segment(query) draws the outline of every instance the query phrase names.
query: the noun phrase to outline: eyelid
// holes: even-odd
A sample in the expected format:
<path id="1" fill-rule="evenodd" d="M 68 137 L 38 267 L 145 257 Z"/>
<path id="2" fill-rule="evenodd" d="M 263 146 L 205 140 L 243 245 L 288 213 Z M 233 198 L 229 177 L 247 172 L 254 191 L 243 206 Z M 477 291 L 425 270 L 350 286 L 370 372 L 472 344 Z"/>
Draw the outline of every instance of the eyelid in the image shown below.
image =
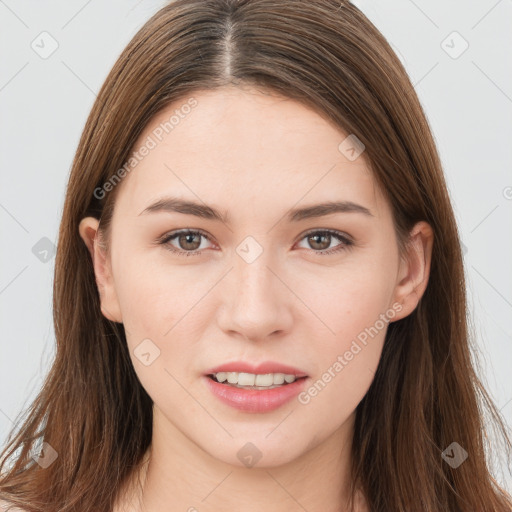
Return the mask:
<path id="1" fill-rule="evenodd" d="M 302 233 L 298 238 L 294 245 L 310 235 L 317 234 L 327 234 L 332 236 L 340 241 L 340 245 L 333 248 L 317 251 L 310 249 L 308 250 L 314 254 L 323 255 L 327 255 L 339 252 L 345 249 L 351 248 L 355 243 L 351 236 L 338 230 L 330 228 L 313 228 Z M 187 251 L 169 246 L 169 242 L 175 239 L 181 234 L 194 234 L 201 235 L 209 241 L 214 243 L 209 234 L 199 228 L 183 228 L 167 232 L 157 239 L 157 243 L 166 246 L 167 250 L 178 255 L 184 255 L 188 256 L 195 255 L 201 255 L 206 249 L 199 250 Z"/>
<path id="2" fill-rule="evenodd" d="M 201 229 L 197 228 L 180 228 L 182 229 L 172 230 L 165 233 L 160 237 L 156 240 L 157 244 L 165 245 L 169 241 L 177 237 L 182 234 L 197 234 L 202 236 L 209 241 L 213 243 L 213 241 L 209 234 Z M 182 252 L 195 253 L 192 251 L 182 251 Z M 180 249 L 176 249 L 177 252 L 180 252 Z M 198 253 L 201 251 L 194 251 Z"/>
<path id="3" fill-rule="evenodd" d="M 352 237 L 346 233 L 335 229 L 329 228 L 315 228 L 305 232 L 298 237 L 299 242 L 305 237 L 312 234 L 319 233 L 327 233 L 339 238 L 345 241 L 351 243 L 355 243 Z"/>
<path id="4" fill-rule="evenodd" d="M 352 249 L 355 245 L 354 239 L 349 235 L 339 230 L 328 228 L 315 228 L 305 232 L 299 236 L 298 242 L 313 234 L 329 235 L 340 241 L 340 244 L 334 247 L 317 251 L 313 249 L 305 249 L 309 252 L 319 256 L 323 256 L 336 255 L 341 253 L 344 251 Z"/>

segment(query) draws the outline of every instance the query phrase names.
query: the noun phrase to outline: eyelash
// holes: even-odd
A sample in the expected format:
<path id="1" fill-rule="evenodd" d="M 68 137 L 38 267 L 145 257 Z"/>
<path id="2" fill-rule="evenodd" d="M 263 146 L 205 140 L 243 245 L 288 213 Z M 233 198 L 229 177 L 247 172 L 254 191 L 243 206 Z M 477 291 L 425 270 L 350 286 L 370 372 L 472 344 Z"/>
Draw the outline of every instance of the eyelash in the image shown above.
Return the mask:
<path id="1" fill-rule="evenodd" d="M 313 235 L 331 235 L 343 243 L 333 248 L 319 251 L 311 249 L 315 254 L 324 255 L 329 255 L 349 249 L 354 245 L 353 241 L 342 233 L 338 231 L 330 229 L 324 229 L 320 230 L 315 230 L 307 232 L 299 241 L 304 239 Z M 181 235 L 187 234 L 198 235 L 202 236 L 208 240 L 211 241 L 210 237 L 200 230 L 180 230 L 180 231 L 168 233 L 158 240 L 158 243 L 165 246 L 164 247 L 168 250 L 180 256 L 192 256 L 202 254 L 202 251 L 195 250 L 193 251 L 185 251 L 177 249 L 171 246 L 169 242 Z"/>

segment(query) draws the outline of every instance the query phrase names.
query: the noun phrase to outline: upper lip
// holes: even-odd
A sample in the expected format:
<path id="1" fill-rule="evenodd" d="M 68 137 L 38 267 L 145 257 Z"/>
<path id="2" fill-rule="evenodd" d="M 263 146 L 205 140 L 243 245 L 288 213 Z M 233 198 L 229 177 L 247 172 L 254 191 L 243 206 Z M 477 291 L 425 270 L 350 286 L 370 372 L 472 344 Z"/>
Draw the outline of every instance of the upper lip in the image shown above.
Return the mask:
<path id="1" fill-rule="evenodd" d="M 307 377 L 306 373 L 294 367 L 271 361 L 266 361 L 256 365 L 242 361 L 235 361 L 227 363 L 212 368 L 207 371 L 205 375 L 215 374 L 221 372 L 242 372 L 254 374 L 259 374 L 280 373 L 294 375 L 298 378 Z"/>

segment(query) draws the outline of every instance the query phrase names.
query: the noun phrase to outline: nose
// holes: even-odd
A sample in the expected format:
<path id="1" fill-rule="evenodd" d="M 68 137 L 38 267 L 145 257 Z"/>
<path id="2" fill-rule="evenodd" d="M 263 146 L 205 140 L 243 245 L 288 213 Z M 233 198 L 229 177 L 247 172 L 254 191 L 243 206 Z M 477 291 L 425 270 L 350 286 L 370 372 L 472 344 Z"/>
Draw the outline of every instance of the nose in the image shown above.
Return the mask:
<path id="1" fill-rule="evenodd" d="M 232 336 L 237 334 L 242 338 L 246 338 L 254 341 L 267 339 L 271 335 L 277 336 L 289 331 L 293 323 L 293 316 L 292 311 L 294 296 L 288 287 L 286 276 L 284 272 L 276 267 L 275 260 L 270 259 L 270 251 L 264 250 L 256 260 L 249 263 L 237 254 L 234 255 L 233 268 L 223 281 L 221 290 L 222 302 L 217 314 L 219 327 L 226 333 Z"/>

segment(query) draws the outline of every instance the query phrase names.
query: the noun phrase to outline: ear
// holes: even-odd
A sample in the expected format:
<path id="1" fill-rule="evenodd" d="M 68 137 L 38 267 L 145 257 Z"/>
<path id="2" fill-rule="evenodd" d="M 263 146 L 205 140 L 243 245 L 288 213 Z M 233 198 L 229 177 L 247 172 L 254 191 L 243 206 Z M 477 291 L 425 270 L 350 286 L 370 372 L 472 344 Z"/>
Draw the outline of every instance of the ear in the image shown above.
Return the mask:
<path id="1" fill-rule="evenodd" d="M 409 235 L 409 238 L 406 244 L 406 254 L 401 258 L 394 295 L 394 302 L 399 303 L 402 307 L 391 321 L 395 321 L 405 317 L 412 313 L 417 306 L 427 286 L 429 277 L 434 236 L 432 228 L 427 222 L 421 221 L 414 225 Z"/>
<path id="2" fill-rule="evenodd" d="M 95 275 L 100 297 L 101 307 L 101 311 L 106 318 L 112 321 L 122 323 L 122 317 L 118 299 L 112 274 L 110 257 L 102 243 L 98 232 L 99 220 L 93 217 L 84 217 L 79 224 L 79 233 L 86 245 L 91 255 Z"/>

